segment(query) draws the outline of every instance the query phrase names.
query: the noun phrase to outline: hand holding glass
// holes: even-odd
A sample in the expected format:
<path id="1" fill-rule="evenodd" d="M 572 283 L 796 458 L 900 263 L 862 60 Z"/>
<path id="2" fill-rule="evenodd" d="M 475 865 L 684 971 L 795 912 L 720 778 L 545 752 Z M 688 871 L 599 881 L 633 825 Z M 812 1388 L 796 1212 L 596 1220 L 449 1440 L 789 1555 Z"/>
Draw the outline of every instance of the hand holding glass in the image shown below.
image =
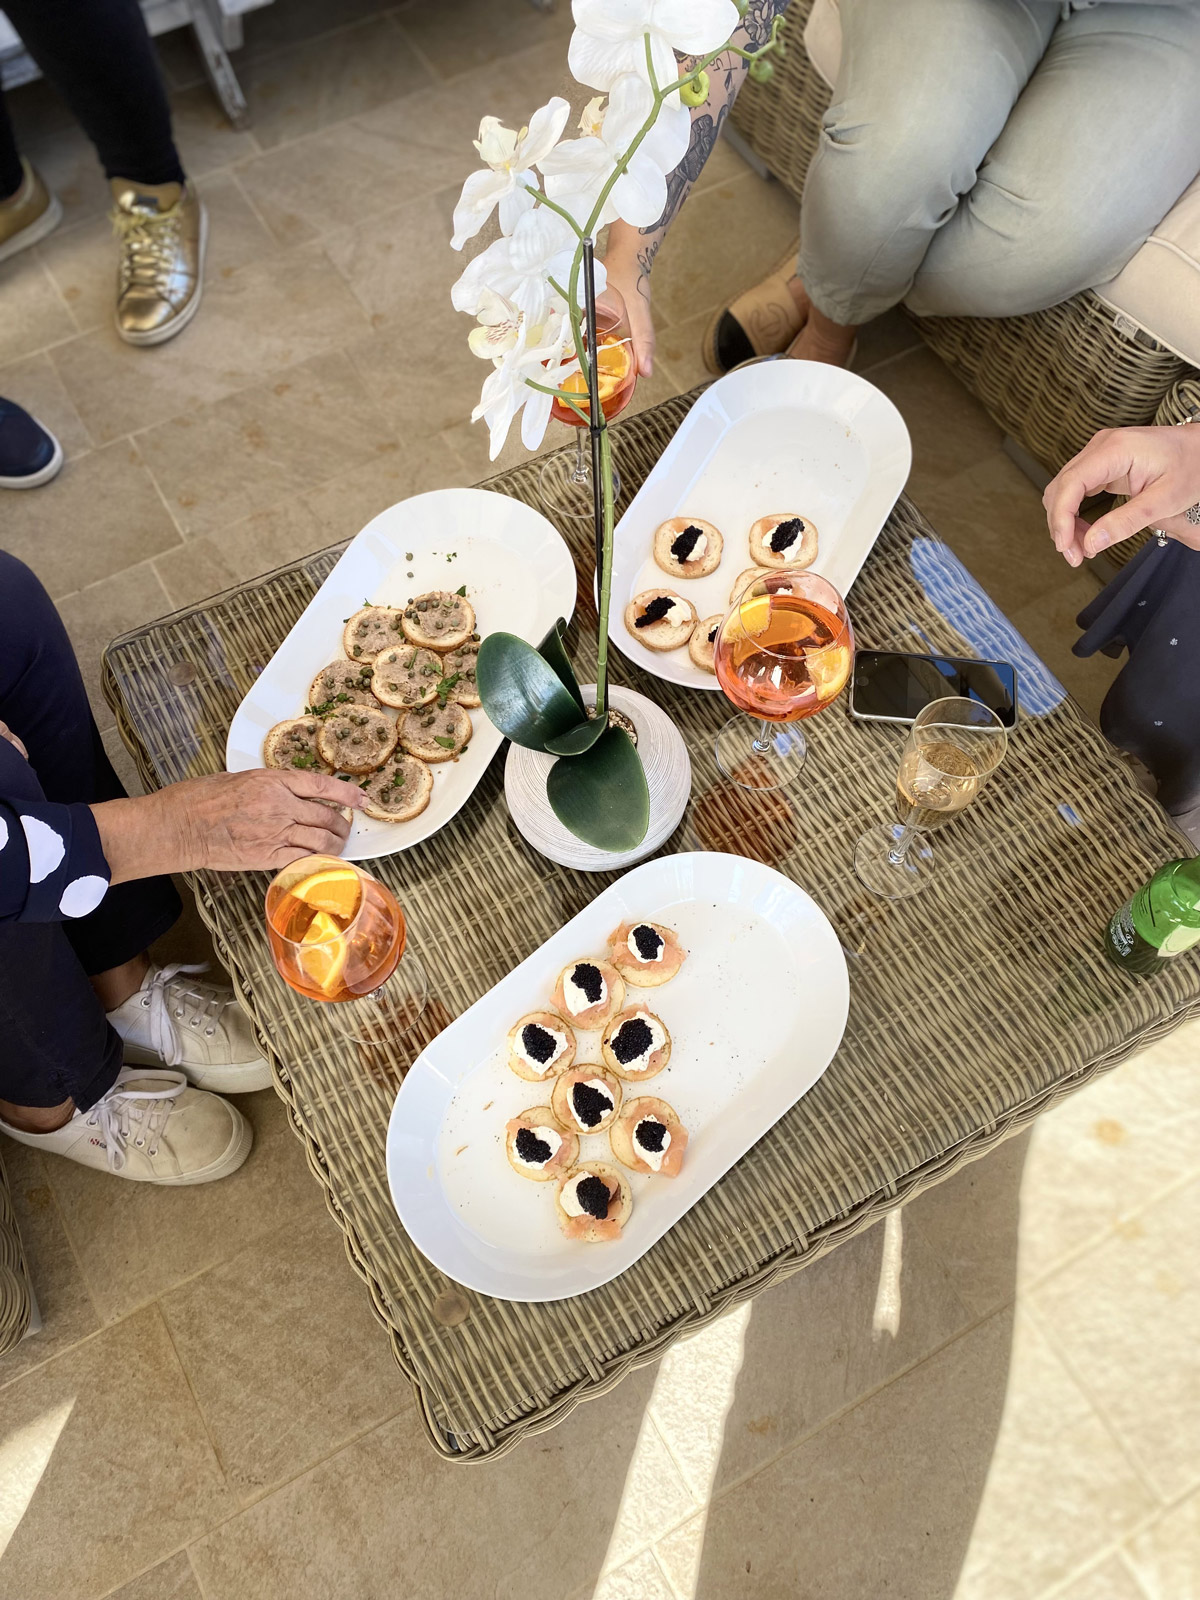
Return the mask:
<path id="1" fill-rule="evenodd" d="M 970 698 L 948 697 L 925 706 L 913 722 L 901 758 L 897 781 L 897 810 L 900 825 L 884 824 L 867 832 L 858 841 L 855 856 L 856 873 L 870 890 L 888 899 L 904 898 L 918 891 L 933 876 L 933 850 L 923 835 L 947 822 L 973 802 L 1006 753 L 1007 734 L 995 712 Z"/>
<path id="2" fill-rule="evenodd" d="M 849 679 L 854 653 L 853 636 L 844 600 L 827 580 L 800 568 L 766 569 L 740 592 L 721 624 L 714 645 L 714 666 L 720 686 L 734 705 L 760 720 L 757 735 L 751 738 L 742 717 L 734 717 L 721 729 L 716 742 L 716 761 L 722 773 L 743 788 L 773 789 L 785 785 L 799 773 L 807 752 L 805 737 L 793 724 L 826 708 L 835 700 Z"/>
<path id="3" fill-rule="evenodd" d="M 573 372 L 558 391 L 565 398 L 552 401 L 551 418 L 576 429 L 576 450 L 573 462 L 569 456 L 552 456 L 543 466 L 540 477 L 541 498 L 553 514 L 589 519 L 594 516 L 594 507 L 588 427 L 590 399 L 583 372 Z M 631 334 L 622 298 L 615 288 L 608 288 L 596 305 L 597 362 L 600 408 L 606 420 L 612 420 L 632 400 L 637 374 Z M 613 498 L 619 494 L 621 480 L 613 467 Z"/>

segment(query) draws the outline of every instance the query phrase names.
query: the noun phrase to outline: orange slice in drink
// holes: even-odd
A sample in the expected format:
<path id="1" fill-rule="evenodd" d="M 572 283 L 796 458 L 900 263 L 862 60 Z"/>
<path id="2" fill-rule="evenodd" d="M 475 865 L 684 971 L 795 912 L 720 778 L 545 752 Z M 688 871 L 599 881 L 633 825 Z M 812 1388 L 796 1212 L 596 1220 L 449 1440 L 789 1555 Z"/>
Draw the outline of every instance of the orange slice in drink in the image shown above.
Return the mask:
<path id="1" fill-rule="evenodd" d="M 330 994 L 337 988 L 345 969 L 348 956 L 348 944 L 342 933 L 342 924 L 327 912 L 318 910 L 315 914 L 297 950 L 297 959 L 306 977 L 318 988 Z"/>
<path id="2" fill-rule="evenodd" d="M 598 359 L 598 387 L 601 406 L 616 393 L 629 376 L 632 358 L 628 345 L 620 341 L 600 344 Z M 582 372 L 574 372 L 560 385 L 560 392 L 582 397 L 578 402 L 586 409 L 589 400 L 586 380 Z"/>
<path id="3" fill-rule="evenodd" d="M 337 919 L 343 927 L 352 920 L 358 908 L 361 892 L 359 876 L 349 867 L 324 869 L 304 879 L 292 889 L 292 894 L 319 912 L 324 912 Z"/>
<path id="4" fill-rule="evenodd" d="M 743 632 L 751 637 L 756 636 L 766 630 L 770 622 L 771 608 L 771 596 L 766 594 L 746 598 L 739 604 L 738 621 Z"/>

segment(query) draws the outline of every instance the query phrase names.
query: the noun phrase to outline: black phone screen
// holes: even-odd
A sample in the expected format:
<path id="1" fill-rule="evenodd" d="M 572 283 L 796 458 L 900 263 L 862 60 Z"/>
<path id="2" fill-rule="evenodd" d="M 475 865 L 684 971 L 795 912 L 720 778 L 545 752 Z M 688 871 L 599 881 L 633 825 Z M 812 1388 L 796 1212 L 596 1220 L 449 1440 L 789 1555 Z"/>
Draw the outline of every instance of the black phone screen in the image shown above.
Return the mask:
<path id="1" fill-rule="evenodd" d="M 910 721 L 930 702 L 950 695 L 975 699 L 993 710 L 1006 728 L 1016 725 L 1016 672 L 1011 663 L 862 650 L 856 655 L 851 703 L 853 711 L 861 716 Z"/>

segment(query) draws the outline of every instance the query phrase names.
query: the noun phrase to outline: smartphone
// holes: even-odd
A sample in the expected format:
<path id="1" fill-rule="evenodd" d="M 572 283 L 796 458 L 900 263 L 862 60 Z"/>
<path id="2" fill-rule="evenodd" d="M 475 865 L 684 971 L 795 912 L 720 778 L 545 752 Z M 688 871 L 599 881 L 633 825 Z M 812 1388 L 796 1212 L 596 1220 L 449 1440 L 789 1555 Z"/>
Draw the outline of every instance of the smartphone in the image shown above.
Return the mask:
<path id="1" fill-rule="evenodd" d="M 1015 726 L 1017 714 L 1017 673 L 1011 663 L 869 650 L 863 649 L 856 654 L 850 700 L 850 714 L 858 719 L 910 723 L 924 707 L 936 699 L 952 696 L 968 697 L 980 702 L 993 710 L 1007 729 Z"/>

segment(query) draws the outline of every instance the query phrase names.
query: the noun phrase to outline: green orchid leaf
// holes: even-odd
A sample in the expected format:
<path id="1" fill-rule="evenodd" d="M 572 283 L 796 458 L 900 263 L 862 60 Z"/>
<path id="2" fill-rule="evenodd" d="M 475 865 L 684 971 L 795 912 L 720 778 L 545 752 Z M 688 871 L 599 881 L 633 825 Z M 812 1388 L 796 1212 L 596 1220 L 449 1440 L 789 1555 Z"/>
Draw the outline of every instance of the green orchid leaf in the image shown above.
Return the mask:
<path id="1" fill-rule="evenodd" d="M 580 705 L 573 699 L 554 668 L 527 642 L 506 632 L 489 633 L 481 643 L 476 668 L 476 680 L 483 707 L 490 720 L 514 743 L 530 749 L 543 750 L 547 739 L 563 734 L 583 721 Z"/>
<path id="2" fill-rule="evenodd" d="M 580 709 L 584 711 L 585 707 L 575 674 L 566 651 L 564 642 L 567 625 L 565 619 L 559 618 L 538 647 L 538 653 L 549 663 Z"/>
<path id="3" fill-rule="evenodd" d="M 597 743 L 605 730 L 606 718 L 592 718 L 560 735 L 546 739 L 545 748 L 548 752 L 562 756 L 574 757 L 583 753 Z"/>
<path id="4" fill-rule="evenodd" d="M 598 848 L 618 853 L 635 848 L 645 836 L 649 820 L 649 796 L 645 773 L 634 746 L 623 729 L 607 727 L 601 737 L 586 753 L 557 761 L 547 776 L 547 797 L 556 816 L 576 837 Z"/>

